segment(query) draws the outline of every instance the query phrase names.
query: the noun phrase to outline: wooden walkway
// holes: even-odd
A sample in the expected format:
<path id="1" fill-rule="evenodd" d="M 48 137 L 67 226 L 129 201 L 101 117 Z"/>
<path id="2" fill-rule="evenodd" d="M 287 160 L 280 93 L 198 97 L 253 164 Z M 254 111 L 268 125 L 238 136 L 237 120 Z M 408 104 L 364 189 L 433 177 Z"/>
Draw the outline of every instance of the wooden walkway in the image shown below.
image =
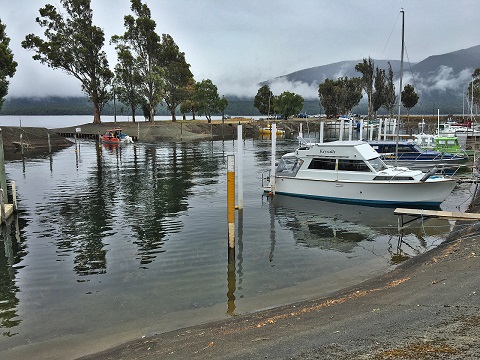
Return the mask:
<path id="1" fill-rule="evenodd" d="M 66 138 L 76 138 L 89 139 L 98 140 L 101 136 L 102 134 L 85 133 L 63 132 L 57 132 L 55 133 L 59 135 Z M 134 142 L 138 142 L 138 137 L 135 135 L 131 136 L 131 137 Z"/>
<path id="2" fill-rule="evenodd" d="M 480 221 L 480 213 L 471 213 L 453 212 L 445 211 L 429 210 L 419 209 L 399 208 L 394 209 L 394 214 L 399 216 L 399 220 L 398 227 L 399 231 L 407 224 L 420 218 L 429 218 L 431 217 L 442 218 L 450 220 L 463 220 Z M 405 221 L 404 220 L 404 215 L 411 216 L 415 218 Z"/>

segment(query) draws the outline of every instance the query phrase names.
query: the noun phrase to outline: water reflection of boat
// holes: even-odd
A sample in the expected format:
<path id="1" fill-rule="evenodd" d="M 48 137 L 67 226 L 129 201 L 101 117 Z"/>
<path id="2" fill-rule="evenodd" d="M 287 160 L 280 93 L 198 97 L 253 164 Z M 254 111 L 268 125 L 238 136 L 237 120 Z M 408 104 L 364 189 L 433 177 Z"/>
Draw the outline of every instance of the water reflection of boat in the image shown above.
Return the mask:
<path id="1" fill-rule="evenodd" d="M 385 208 L 351 204 L 344 204 L 278 195 L 271 199 L 277 220 L 284 226 L 291 230 L 297 243 L 309 247 L 348 253 L 352 252 L 362 241 L 372 241 L 383 236 L 389 239 L 398 237 L 398 219 L 394 213 L 394 208 Z M 427 224 L 419 222 L 403 229 L 402 237 L 407 238 L 413 237 L 419 240 L 421 248 L 427 246 L 423 240 L 423 236 L 441 236 L 449 230 L 450 224 L 446 219 L 429 219 Z"/>
<path id="2" fill-rule="evenodd" d="M 392 206 L 404 204 L 410 206 L 439 206 L 454 189 L 456 182 L 444 177 L 402 167 L 387 166 L 380 158 L 378 153 L 367 143 L 360 141 L 336 141 L 327 143 L 303 143 L 296 151 L 283 155 L 278 163 L 274 177 L 270 176 L 270 185 L 264 190 L 286 195 L 332 201 L 365 204 L 376 204 Z"/>
<path id="3" fill-rule="evenodd" d="M 121 128 L 116 128 L 112 129 L 106 130 L 104 134 L 102 135 L 101 139 L 103 143 L 112 144 L 129 143 L 133 143 L 133 139 L 129 136 L 123 133 Z"/>

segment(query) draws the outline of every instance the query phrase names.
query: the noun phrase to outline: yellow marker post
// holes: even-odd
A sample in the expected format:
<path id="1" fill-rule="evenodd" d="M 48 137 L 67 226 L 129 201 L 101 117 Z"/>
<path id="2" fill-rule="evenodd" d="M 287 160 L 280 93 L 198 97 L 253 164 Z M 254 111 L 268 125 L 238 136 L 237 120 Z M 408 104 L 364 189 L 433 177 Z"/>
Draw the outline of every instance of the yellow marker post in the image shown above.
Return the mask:
<path id="1" fill-rule="evenodd" d="M 235 248 L 235 155 L 227 155 L 227 209 L 228 231 L 228 247 L 231 249 Z"/>

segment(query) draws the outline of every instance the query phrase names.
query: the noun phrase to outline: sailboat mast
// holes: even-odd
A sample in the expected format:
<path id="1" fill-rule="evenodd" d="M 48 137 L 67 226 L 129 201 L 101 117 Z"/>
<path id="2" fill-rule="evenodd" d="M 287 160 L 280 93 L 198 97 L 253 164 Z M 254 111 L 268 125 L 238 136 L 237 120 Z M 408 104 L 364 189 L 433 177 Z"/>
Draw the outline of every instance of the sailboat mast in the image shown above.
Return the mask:
<path id="1" fill-rule="evenodd" d="M 399 137 L 400 119 L 401 111 L 401 96 L 402 90 L 403 72 L 404 50 L 404 11 L 403 9 L 401 10 L 402 16 L 402 44 L 401 53 L 400 74 L 399 76 L 400 80 L 399 88 L 398 103 L 398 112 L 397 127 L 396 146 L 395 167 L 397 166 L 398 151 Z"/>

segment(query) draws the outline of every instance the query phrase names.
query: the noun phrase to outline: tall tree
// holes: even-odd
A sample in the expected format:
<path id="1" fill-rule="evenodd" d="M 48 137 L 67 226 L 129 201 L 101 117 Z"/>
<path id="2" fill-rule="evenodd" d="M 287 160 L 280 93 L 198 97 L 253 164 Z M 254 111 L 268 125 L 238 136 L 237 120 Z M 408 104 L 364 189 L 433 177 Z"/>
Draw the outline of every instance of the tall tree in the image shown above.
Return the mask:
<path id="1" fill-rule="evenodd" d="M 362 73 L 362 82 L 363 88 L 367 94 L 368 108 L 368 118 L 371 119 L 372 101 L 373 88 L 374 70 L 374 62 L 369 56 L 368 60 L 364 58 L 362 63 L 359 63 L 355 66 L 355 70 Z"/>
<path id="2" fill-rule="evenodd" d="M 183 115 L 183 118 L 185 121 L 187 113 L 191 113 L 193 120 L 195 120 L 195 116 L 198 110 L 199 106 L 196 100 L 196 84 L 195 79 L 191 78 L 185 88 L 186 96 L 183 100 L 180 105 L 180 111 Z"/>
<path id="3" fill-rule="evenodd" d="M 384 103 L 385 101 L 387 85 L 386 80 L 385 74 L 385 70 L 377 67 L 375 73 L 375 77 L 374 84 L 375 90 L 372 95 L 372 110 L 374 114 L 374 118 L 378 117 L 377 116 L 377 112 Z"/>
<path id="4" fill-rule="evenodd" d="M 160 37 L 155 31 L 156 23 L 151 17 L 151 12 L 146 4 L 142 4 L 141 0 L 131 0 L 131 9 L 135 16 L 127 14 L 124 18 L 124 26 L 126 30 L 123 36 L 112 36 L 112 42 L 118 44 L 122 43 L 129 46 L 136 61 L 142 81 L 140 88 L 140 92 L 144 100 L 144 107 L 148 108 L 149 121 L 153 122 L 156 108 L 161 102 L 164 96 L 164 71 L 160 62 L 161 44 Z"/>
<path id="5" fill-rule="evenodd" d="M 319 84 L 318 92 L 320 100 L 320 104 L 323 108 L 327 118 L 335 117 L 339 113 L 338 109 L 336 85 L 336 81 L 327 78 L 323 83 Z"/>
<path id="6" fill-rule="evenodd" d="M 258 90 L 254 100 L 254 107 L 263 115 L 270 115 L 273 111 L 275 104 L 275 98 L 273 94 L 268 85 L 264 85 Z"/>
<path id="7" fill-rule="evenodd" d="M 360 78 L 353 78 L 343 77 L 345 78 L 340 78 L 335 81 L 327 78 L 324 83 L 320 84 L 318 92 L 319 94 L 321 105 L 324 109 L 327 117 L 333 117 L 340 113 L 347 114 L 359 103 L 362 97 L 362 83 Z"/>
<path id="8" fill-rule="evenodd" d="M 22 44 L 25 49 L 35 50 L 36 54 L 32 58 L 55 69 L 60 69 L 80 80 L 82 90 L 89 98 L 93 104 L 94 116 L 93 123 L 101 123 L 100 115 L 104 105 L 110 100 L 111 95 L 107 88 L 113 78 L 113 74 L 109 67 L 105 52 L 101 51 L 105 40 L 103 30 L 93 25 L 92 20 L 93 14 L 90 0 L 59 0 L 66 13 L 61 13 L 52 5 L 48 4 L 39 10 L 40 16 L 36 18 L 36 22 L 44 29 L 45 40 L 33 34 L 28 34 Z"/>
<path id="9" fill-rule="evenodd" d="M 419 97 L 418 96 L 414 90 L 414 87 L 409 84 L 407 84 L 401 94 L 401 100 L 403 105 L 407 110 L 407 117 L 409 117 L 409 113 L 410 111 L 418 102 Z"/>
<path id="10" fill-rule="evenodd" d="M 127 46 L 120 44 L 116 46 L 118 63 L 115 67 L 115 78 L 114 80 L 115 92 L 120 102 L 130 107 L 132 116 L 132 121 L 135 122 L 135 117 L 136 109 L 142 104 L 143 98 L 140 94 L 140 89 L 142 80 L 137 65 L 137 63 L 130 50 Z"/>
<path id="11" fill-rule="evenodd" d="M 393 118 L 393 112 L 397 98 L 396 94 L 395 93 L 395 87 L 393 81 L 393 72 L 392 67 L 390 62 L 388 62 L 388 76 L 386 80 L 384 99 L 383 107 L 389 112 L 390 116 L 390 118 Z"/>
<path id="12" fill-rule="evenodd" d="M 340 78 L 336 81 L 338 109 L 340 113 L 349 114 L 354 107 L 359 104 L 359 103 L 362 98 L 362 83 L 361 79 L 356 77 L 352 78 L 344 77 L 345 78 Z"/>
<path id="13" fill-rule="evenodd" d="M 2 23 L 0 18 L 0 111 L 3 105 L 5 96 L 8 94 L 8 90 L 9 82 L 6 77 L 12 78 L 16 71 L 17 64 L 14 60 L 14 58 L 10 48 L 9 47 L 10 38 L 8 38 L 5 31 L 6 25 Z"/>
<path id="14" fill-rule="evenodd" d="M 199 108 L 199 112 L 204 114 L 206 116 L 208 123 L 211 123 L 211 116 L 216 113 L 220 112 L 223 105 L 221 100 L 218 94 L 218 89 L 216 85 L 214 85 L 210 79 L 206 79 L 196 84 L 196 98 L 195 100 L 198 104 Z"/>
<path id="15" fill-rule="evenodd" d="M 277 97 L 275 105 L 275 111 L 280 114 L 281 114 L 284 119 L 288 119 L 289 116 L 299 113 L 302 110 L 304 101 L 303 97 L 297 94 L 286 91 Z"/>
<path id="16" fill-rule="evenodd" d="M 163 34 L 160 52 L 160 64 L 164 70 L 164 99 L 173 121 L 176 121 L 175 113 L 177 108 L 188 96 L 188 91 L 187 87 L 193 77 L 193 75 L 190 70 L 190 65 L 186 62 L 184 53 L 180 51 L 173 39 L 169 34 Z"/>

